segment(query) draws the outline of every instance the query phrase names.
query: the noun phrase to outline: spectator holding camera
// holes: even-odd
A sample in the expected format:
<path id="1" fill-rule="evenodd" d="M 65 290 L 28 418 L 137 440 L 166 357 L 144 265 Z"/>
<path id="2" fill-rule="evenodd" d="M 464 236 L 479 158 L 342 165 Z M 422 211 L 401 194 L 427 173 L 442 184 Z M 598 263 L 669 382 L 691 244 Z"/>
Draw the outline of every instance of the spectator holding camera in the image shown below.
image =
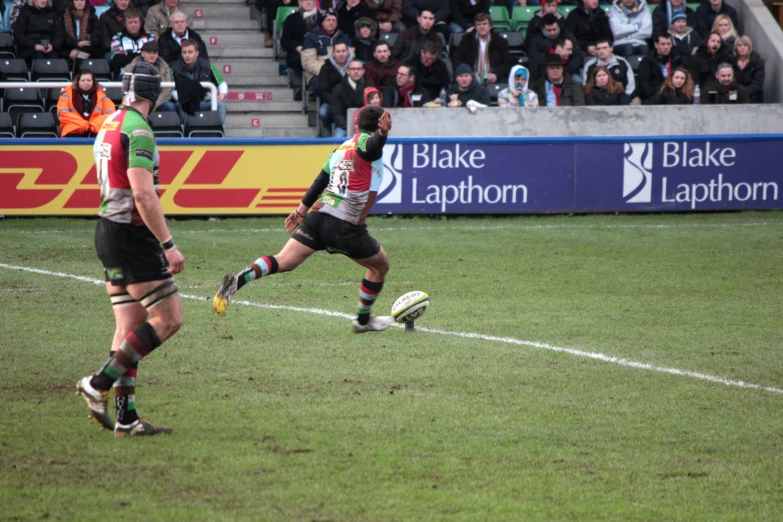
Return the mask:
<path id="1" fill-rule="evenodd" d="M 27 4 L 23 6 L 13 26 L 13 38 L 16 45 L 18 58 L 24 59 L 30 65 L 34 59 L 57 58 L 63 42 L 63 28 L 59 17 L 53 8 L 51 0 L 28 0 Z"/>

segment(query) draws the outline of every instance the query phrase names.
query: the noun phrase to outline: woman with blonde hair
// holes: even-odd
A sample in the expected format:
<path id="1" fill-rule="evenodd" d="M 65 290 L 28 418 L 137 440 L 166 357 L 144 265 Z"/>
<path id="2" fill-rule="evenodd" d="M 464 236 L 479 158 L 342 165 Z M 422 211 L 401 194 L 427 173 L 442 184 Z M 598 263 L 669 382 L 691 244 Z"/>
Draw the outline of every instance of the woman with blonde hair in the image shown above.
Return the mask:
<path id="1" fill-rule="evenodd" d="M 754 52 L 751 39 L 747 36 L 742 36 L 737 38 L 734 45 L 735 71 L 735 75 L 737 83 L 744 86 L 748 92 L 751 103 L 763 103 L 763 87 L 765 79 L 765 65 L 764 58 L 755 51 Z"/>
<path id="2" fill-rule="evenodd" d="M 674 70 L 664 81 L 659 93 L 652 96 L 645 101 L 645 105 L 666 105 L 670 104 L 675 105 L 679 104 L 686 105 L 693 105 L 694 82 L 690 74 L 687 69 L 681 67 Z"/>
<path id="3" fill-rule="evenodd" d="M 592 105 L 604 106 L 619 105 L 628 105 L 629 101 L 622 84 L 616 81 L 611 75 L 606 67 L 602 66 L 597 66 L 591 71 L 589 79 L 584 89 L 585 99 L 585 104 L 589 106 Z"/>
<path id="4" fill-rule="evenodd" d="M 34 59 L 57 58 L 63 41 L 63 30 L 60 18 L 52 7 L 52 0 L 28 0 L 27 5 L 23 6 L 13 26 L 13 38 L 16 45 L 18 58 L 25 59 L 29 65 Z"/>
<path id="5" fill-rule="evenodd" d="M 722 38 L 724 43 L 729 49 L 733 48 L 735 42 L 739 35 L 738 34 L 730 17 L 725 14 L 720 14 L 716 16 L 712 29 L 712 32 L 717 32 Z"/>
<path id="6" fill-rule="evenodd" d="M 114 103 L 109 99 L 104 91 L 95 80 L 92 72 L 86 69 L 78 72 L 75 76 L 72 84 L 61 90 L 57 106 L 57 115 L 59 120 L 61 137 L 91 137 L 96 135 L 105 119 L 116 110 Z"/>

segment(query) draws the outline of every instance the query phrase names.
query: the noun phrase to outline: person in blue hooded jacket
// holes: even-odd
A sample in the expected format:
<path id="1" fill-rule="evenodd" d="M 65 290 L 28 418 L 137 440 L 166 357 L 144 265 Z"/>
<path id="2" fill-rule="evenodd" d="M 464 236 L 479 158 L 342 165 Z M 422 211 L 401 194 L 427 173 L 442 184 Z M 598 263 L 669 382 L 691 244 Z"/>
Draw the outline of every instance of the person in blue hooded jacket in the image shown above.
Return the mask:
<path id="1" fill-rule="evenodd" d="M 508 81 L 508 87 L 500 91 L 498 95 L 498 105 L 501 107 L 538 107 L 539 105 L 537 94 L 529 89 L 529 81 L 530 73 L 524 66 L 516 65 L 510 71 Z"/>

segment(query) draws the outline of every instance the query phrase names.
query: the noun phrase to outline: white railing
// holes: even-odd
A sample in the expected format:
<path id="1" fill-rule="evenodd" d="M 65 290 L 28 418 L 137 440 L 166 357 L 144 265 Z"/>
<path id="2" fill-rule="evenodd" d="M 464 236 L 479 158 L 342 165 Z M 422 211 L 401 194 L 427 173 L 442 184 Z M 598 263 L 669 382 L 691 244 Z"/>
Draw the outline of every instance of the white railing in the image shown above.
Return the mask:
<path id="1" fill-rule="evenodd" d="M 11 88 L 27 88 L 36 89 L 61 88 L 69 85 L 73 82 L 58 81 L 22 82 L 0 82 L 0 89 Z M 217 87 L 213 84 L 209 82 L 201 82 L 202 86 L 209 89 L 211 93 L 211 111 L 218 111 L 217 102 Z M 122 87 L 122 81 L 105 82 L 99 81 L 98 83 L 103 87 Z M 175 88 L 175 82 L 161 82 L 161 88 Z"/>

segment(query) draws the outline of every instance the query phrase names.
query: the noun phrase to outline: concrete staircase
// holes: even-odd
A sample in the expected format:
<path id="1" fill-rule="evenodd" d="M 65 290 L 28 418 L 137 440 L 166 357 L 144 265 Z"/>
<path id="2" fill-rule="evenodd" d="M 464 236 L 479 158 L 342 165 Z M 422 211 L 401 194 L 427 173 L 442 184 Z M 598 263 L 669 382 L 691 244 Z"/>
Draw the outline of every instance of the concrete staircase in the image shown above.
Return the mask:
<path id="1" fill-rule="evenodd" d="M 255 7 L 246 5 L 246 0 L 189 0 L 179 8 L 194 18 L 192 28 L 202 36 L 208 49 L 210 60 L 222 74 L 229 87 L 229 96 L 225 129 L 227 137 L 244 138 L 313 137 L 317 134 L 315 127 L 309 125 L 310 118 L 302 110 L 302 103 L 293 99 L 293 91 L 288 85 L 288 77 L 279 75 L 279 64 L 274 59 L 273 50 L 264 48 L 264 35 L 260 30 L 260 14 Z"/>

